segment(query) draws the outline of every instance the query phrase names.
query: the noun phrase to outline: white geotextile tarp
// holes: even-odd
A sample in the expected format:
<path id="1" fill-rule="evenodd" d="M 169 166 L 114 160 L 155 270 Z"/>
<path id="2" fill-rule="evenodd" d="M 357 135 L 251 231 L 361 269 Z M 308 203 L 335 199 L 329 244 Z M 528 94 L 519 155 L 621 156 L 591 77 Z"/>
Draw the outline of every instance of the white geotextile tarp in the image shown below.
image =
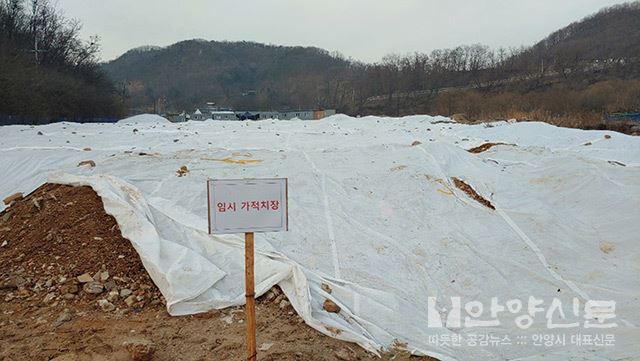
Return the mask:
<path id="1" fill-rule="evenodd" d="M 401 345 L 418 354 L 427 354 L 446 360 L 559 359 L 577 358 L 609 360 L 640 357 L 640 302 L 640 138 L 610 132 L 563 129 L 540 123 L 455 124 L 442 117 L 415 116 L 398 119 L 371 117 L 357 119 L 339 115 L 318 121 L 193 122 L 174 124 L 144 116 L 109 124 L 62 123 L 40 126 L 0 126 L 0 197 L 19 191 L 28 193 L 46 181 L 92 186 L 103 199 L 106 211 L 114 216 L 168 302 L 168 311 L 175 316 L 244 303 L 243 239 L 239 236 L 212 236 L 207 234 L 206 178 L 288 177 L 290 232 L 256 234 L 256 290 L 259 295 L 278 283 L 306 323 L 330 336 L 352 341 L 372 350 Z M 428 326 L 428 299 L 434 299 L 436 312 L 446 317 L 453 296 L 485 305 L 481 319 L 487 319 L 492 297 L 501 303 L 518 298 L 525 306 L 530 296 L 545 300 L 545 312 L 554 297 L 562 301 L 567 322 L 585 319 L 571 314 L 572 300 L 616 300 L 615 328 L 597 330 L 615 337 L 615 346 L 570 345 L 571 334 L 594 332 L 590 329 L 549 330 L 543 313 L 536 316 L 528 330 L 518 329 L 511 314 L 498 315 L 500 326 L 451 326 L 436 328 Z M 496 207 L 494 211 L 481 205 L 453 186 L 452 176 L 464 180 Z M 533 344 L 534 335 L 567 334 L 566 346 L 541 347 Z M 512 344 L 473 346 L 467 342 L 480 335 L 511 337 Z M 507 142 L 478 155 L 465 150 L 486 142 Z M 340 314 L 326 313 L 321 306 L 327 297 L 342 307 Z M 77 167 L 79 160 L 95 160 L 96 168 Z M 191 170 L 185 177 L 177 177 L 176 171 L 184 164 Z M 322 282 L 332 286 L 331 295 L 321 289 Z M 437 341 L 444 339 L 460 341 L 461 345 Z M 415 139 L 423 144 L 410 146 Z"/>

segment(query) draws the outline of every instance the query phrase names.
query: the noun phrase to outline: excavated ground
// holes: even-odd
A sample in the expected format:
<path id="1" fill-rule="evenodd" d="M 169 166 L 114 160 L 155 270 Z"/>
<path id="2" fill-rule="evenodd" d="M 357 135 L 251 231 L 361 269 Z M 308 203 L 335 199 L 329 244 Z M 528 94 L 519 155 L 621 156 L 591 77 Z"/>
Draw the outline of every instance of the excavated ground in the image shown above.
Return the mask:
<path id="1" fill-rule="evenodd" d="M 26 197 L 18 200 L 0 214 L 0 360 L 130 360 L 134 358 L 160 360 L 245 360 L 245 336 L 244 313 L 241 306 L 192 316 L 174 317 L 168 315 L 163 297 L 145 270 L 139 257 L 129 241 L 122 236 L 114 218 L 106 214 L 100 198 L 91 188 L 46 184 Z M 276 286 L 257 302 L 258 360 L 381 360 L 357 346 L 325 336 L 307 326 L 295 313 L 283 294 Z M 429 360 L 411 356 L 400 349 L 383 355 L 382 360 Z"/>

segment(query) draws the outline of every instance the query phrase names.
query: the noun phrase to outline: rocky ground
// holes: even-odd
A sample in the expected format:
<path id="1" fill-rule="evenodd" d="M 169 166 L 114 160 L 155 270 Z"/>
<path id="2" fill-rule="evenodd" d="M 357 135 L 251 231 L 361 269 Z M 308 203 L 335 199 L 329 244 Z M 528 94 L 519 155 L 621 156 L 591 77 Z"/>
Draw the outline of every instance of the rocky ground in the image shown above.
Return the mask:
<path id="1" fill-rule="evenodd" d="M 46 184 L 27 196 L 16 195 L 5 200 L 12 205 L 0 214 L 0 360 L 182 360 L 241 360 L 245 358 L 245 329 L 243 307 L 231 308 L 192 316 L 174 317 L 168 315 L 163 297 L 146 272 L 137 254 L 128 240 L 123 238 L 114 218 L 105 213 L 101 200 L 91 188 Z M 257 301 L 257 339 L 259 360 L 379 360 L 356 345 L 327 337 L 305 325 L 292 308 L 277 286 Z M 398 350 L 382 355 L 382 360 L 399 360 L 418 359 L 401 350 L 400 344 Z"/>

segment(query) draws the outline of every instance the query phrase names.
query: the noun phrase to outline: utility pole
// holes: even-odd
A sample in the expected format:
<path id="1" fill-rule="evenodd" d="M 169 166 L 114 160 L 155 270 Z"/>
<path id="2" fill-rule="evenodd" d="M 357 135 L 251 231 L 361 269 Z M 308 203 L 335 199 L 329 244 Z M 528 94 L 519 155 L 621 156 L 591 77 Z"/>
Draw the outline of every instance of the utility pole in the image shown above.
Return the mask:
<path id="1" fill-rule="evenodd" d="M 34 25 L 34 47 L 33 51 L 35 58 L 35 63 L 39 65 L 39 61 L 38 54 L 40 50 L 38 48 L 38 38 L 37 33 Z"/>
<path id="2" fill-rule="evenodd" d="M 32 0 L 32 20 L 31 18 L 32 26 L 32 31 L 34 38 L 34 47 L 32 51 L 34 53 L 35 63 L 37 66 L 39 63 L 39 52 L 46 52 L 46 50 L 40 50 L 38 46 L 39 45 L 38 40 L 37 16 L 38 12 L 38 4 L 39 0 Z"/>

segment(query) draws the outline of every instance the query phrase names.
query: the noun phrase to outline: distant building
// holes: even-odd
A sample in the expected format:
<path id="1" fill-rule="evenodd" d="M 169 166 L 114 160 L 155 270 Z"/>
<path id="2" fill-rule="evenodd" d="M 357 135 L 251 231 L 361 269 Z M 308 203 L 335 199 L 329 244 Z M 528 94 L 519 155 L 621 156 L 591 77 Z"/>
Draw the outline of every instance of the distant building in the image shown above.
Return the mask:
<path id="1" fill-rule="evenodd" d="M 237 113 L 235 114 L 238 120 L 260 120 L 260 113 L 250 112 L 247 111 L 243 113 Z"/>
<path id="2" fill-rule="evenodd" d="M 336 111 L 333 109 L 320 109 L 318 110 L 300 110 L 284 111 L 276 113 L 276 118 L 284 120 L 290 120 L 295 118 L 303 120 L 318 120 L 336 114 Z"/>
<path id="3" fill-rule="evenodd" d="M 629 121 L 640 122 L 640 112 L 624 112 L 620 113 L 616 113 L 606 114 L 604 120 L 606 122 Z"/>
<path id="4" fill-rule="evenodd" d="M 227 108 L 221 108 L 213 106 L 213 104 L 209 103 L 207 105 L 197 109 L 190 117 L 193 120 L 204 120 L 208 119 L 219 120 L 240 120 L 253 119 L 257 120 L 272 119 L 289 120 L 293 119 L 308 120 L 318 120 L 336 114 L 336 110 L 332 109 L 300 110 L 280 111 L 238 110 L 234 111 Z"/>
<path id="5" fill-rule="evenodd" d="M 182 113 L 171 113 L 161 114 L 161 116 L 163 116 L 167 119 L 172 122 L 183 122 L 187 121 L 190 117 L 187 113 L 183 111 Z"/>
<path id="6" fill-rule="evenodd" d="M 217 110 L 215 111 L 211 111 L 210 114 L 210 118 L 214 120 L 237 120 L 236 113 L 232 111 Z"/>
<path id="7" fill-rule="evenodd" d="M 198 109 L 196 109 L 196 110 L 193 114 L 191 118 L 191 119 L 201 121 L 207 119 L 207 117 Z"/>

